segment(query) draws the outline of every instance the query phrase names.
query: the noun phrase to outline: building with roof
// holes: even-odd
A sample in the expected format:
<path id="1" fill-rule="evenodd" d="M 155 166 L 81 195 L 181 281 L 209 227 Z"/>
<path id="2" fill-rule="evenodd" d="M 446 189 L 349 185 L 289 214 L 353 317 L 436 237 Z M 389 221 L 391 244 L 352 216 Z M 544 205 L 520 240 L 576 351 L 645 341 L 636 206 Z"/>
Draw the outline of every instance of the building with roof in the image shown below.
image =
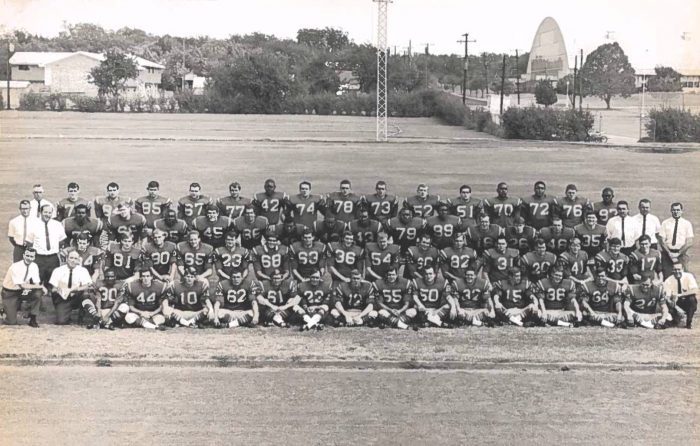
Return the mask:
<path id="1" fill-rule="evenodd" d="M 91 69 L 99 65 L 105 59 L 103 54 L 80 51 L 76 52 L 15 52 L 9 60 L 11 68 L 11 80 L 16 81 L 26 81 L 30 83 L 31 90 L 35 91 L 97 96 L 98 92 L 97 86 L 89 82 L 89 74 Z M 128 55 L 136 62 L 138 70 L 138 78 L 130 79 L 126 82 L 126 96 L 132 96 L 138 95 L 149 96 L 160 95 L 161 76 L 164 66 L 133 55 Z"/>
<path id="2" fill-rule="evenodd" d="M 569 74 L 569 68 L 568 57 L 563 36 L 557 22 L 551 17 L 546 17 L 540 24 L 535 34 L 532 45 L 528 62 L 526 74 L 526 79 L 530 80 L 551 79 L 555 81 Z"/>

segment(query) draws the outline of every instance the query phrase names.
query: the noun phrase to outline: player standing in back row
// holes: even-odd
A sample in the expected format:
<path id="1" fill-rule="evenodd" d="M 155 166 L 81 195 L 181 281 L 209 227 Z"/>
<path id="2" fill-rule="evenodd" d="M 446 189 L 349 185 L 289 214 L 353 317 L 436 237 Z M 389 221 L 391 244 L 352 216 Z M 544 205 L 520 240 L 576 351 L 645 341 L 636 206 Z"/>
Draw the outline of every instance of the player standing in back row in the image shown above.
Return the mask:
<path id="1" fill-rule="evenodd" d="M 428 185 L 420 183 L 417 188 L 417 194 L 413 196 L 408 197 L 404 200 L 403 207 L 412 210 L 415 216 L 420 217 L 425 219 L 432 216 L 437 212 L 437 208 L 440 201 L 440 195 L 430 195 Z"/>
<path id="2" fill-rule="evenodd" d="M 356 213 L 362 201 L 362 197 L 352 192 L 352 186 L 350 181 L 346 179 L 340 182 L 339 191 L 328 194 L 325 205 L 327 209 L 335 215 L 337 220 L 346 223 L 356 219 Z"/>
<path id="3" fill-rule="evenodd" d="M 201 184 L 194 182 L 189 185 L 189 195 L 182 197 L 178 200 L 178 217 L 184 220 L 190 228 L 197 217 L 205 215 L 205 210 L 208 205 L 212 203 L 211 198 L 201 193 Z"/>
<path id="4" fill-rule="evenodd" d="M 264 192 L 256 193 L 253 201 L 253 205 L 255 208 L 258 215 L 266 218 L 270 225 L 275 225 L 280 222 L 284 207 L 289 198 L 285 192 L 276 192 L 276 182 L 272 179 L 267 179 L 264 184 Z"/>

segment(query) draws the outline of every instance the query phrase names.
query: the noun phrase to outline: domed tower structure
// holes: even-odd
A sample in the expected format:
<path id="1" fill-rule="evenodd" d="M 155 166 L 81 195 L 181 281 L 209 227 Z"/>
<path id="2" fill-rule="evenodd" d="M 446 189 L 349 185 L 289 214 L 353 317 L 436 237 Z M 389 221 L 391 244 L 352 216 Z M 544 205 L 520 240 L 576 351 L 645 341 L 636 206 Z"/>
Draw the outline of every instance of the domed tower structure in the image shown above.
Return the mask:
<path id="1" fill-rule="evenodd" d="M 528 80 L 550 79 L 557 80 L 569 74 L 569 66 L 567 53 L 563 36 L 557 22 L 551 17 L 546 17 L 540 24 L 533 40 L 528 62 L 526 75 Z"/>

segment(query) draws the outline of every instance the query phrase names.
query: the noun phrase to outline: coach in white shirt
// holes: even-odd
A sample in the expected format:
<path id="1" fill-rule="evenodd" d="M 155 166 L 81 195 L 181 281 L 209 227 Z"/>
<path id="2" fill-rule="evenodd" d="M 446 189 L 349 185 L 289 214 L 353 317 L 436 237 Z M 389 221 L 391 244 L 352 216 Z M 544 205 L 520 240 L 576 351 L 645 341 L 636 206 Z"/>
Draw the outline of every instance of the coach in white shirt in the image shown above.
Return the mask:
<path id="1" fill-rule="evenodd" d="M 622 200 L 617 203 L 618 215 L 610 218 L 606 225 L 607 239 L 617 238 L 622 241 L 622 246 L 621 250 L 625 255 L 629 255 L 636 250 L 636 243 L 641 235 L 641 228 L 635 220 L 629 216 L 629 206 L 626 201 Z"/>
<path id="2" fill-rule="evenodd" d="M 670 301 L 670 307 L 676 309 L 676 315 L 679 319 L 684 313 L 686 317 L 686 329 L 692 328 L 692 320 L 697 307 L 697 299 L 698 285 L 694 276 L 690 273 L 684 272 L 683 265 L 679 262 L 673 263 L 673 274 L 664 281 L 664 289 Z"/>
<path id="3" fill-rule="evenodd" d="M 20 214 L 9 221 L 8 228 L 8 238 L 13 247 L 13 262 L 18 262 L 22 260 L 24 251 L 27 244 L 27 236 L 29 231 L 32 227 L 33 223 L 37 218 L 31 215 L 31 209 L 29 200 L 20 200 L 19 207 Z"/>
<path id="4" fill-rule="evenodd" d="M 39 268 L 41 280 L 44 285 L 47 283 L 52 271 L 60 265 L 58 254 L 67 240 L 64 228 L 61 222 L 51 218 L 52 212 L 52 208 L 49 204 L 42 207 L 41 219 L 34 221 L 27 237 L 28 245 L 33 247 L 36 251 L 36 262 Z"/>
<path id="5" fill-rule="evenodd" d="M 17 325 L 17 312 L 22 300 L 28 301 L 30 306 L 29 312 L 30 316 L 29 321 L 29 325 L 36 328 L 39 328 L 36 318 L 40 310 L 41 298 L 47 291 L 40 283 L 39 271 L 37 266 L 34 262 L 35 256 L 35 252 L 33 248 L 27 248 L 23 254 L 23 260 L 13 263 L 8 270 L 2 284 L 2 297 L 6 316 L 5 323 L 8 325 Z"/>
<path id="6" fill-rule="evenodd" d="M 694 235 L 692 224 L 687 220 L 682 218 L 683 210 L 683 205 L 679 202 L 671 204 L 671 213 L 672 217 L 667 219 L 662 222 L 658 240 L 662 256 L 662 266 L 664 278 L 669 277 L 673 272 L 673 265 L 677 260 L 682 264 L 684 270 L 688 270 L 688 256 L 687 252 L 693 243 Z"/>
<path id="7" fill-rule="evenodd" d="M 32 193 L 33 197 L 30 202 L 31 215 L 36 218 L 41 218 L 41 211 L 42 207 L 46 205 L 50 205 L 52 209 L 52 217 L 55 218 L 56 216 L 56 211 L 55 207 L 52 202 L 44 198 L 43 199 L 44 191 L 44 187 L 40 184 L 35 184 L 33 187 L 33 191 Z"/>
<path id="8" fill-rule="evenodd" d="M 93 282 L 88 270 L 80 265 L 81 259 L 77 251 L 71 251 L 68 255 L 66 264 L 57 268 L 52 273 L 48 285 L 56 311 L 57 325 L 64 325 L 69 323 L 70 319 L 71 310 L 83 306 L 89 306 L 91 303 L 89 294 L 84 292 L 92 287 Z"/>
<path id="9" fill-rule="evenodd" d="M 635 220 L 640 228 L 640 237 L 643 235 L 649 235 L 652 244 L 651 249 L 658 249 L 658 243 L 657 236 L 661 227 L 661 223 L 657 216 L 650 213 L 651 203 L 649 199 L 643 198 L 645 199 L 640 200 L 638 205 L 639 213 L 631 217 L 634 221 Z"/>

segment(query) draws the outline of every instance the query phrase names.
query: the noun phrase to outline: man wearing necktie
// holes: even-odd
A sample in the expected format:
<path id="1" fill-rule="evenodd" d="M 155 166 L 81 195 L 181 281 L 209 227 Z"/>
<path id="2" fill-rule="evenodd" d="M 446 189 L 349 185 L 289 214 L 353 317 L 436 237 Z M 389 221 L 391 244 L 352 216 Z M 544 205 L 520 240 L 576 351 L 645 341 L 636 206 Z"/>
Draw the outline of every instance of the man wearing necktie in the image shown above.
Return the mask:
<path id="1" fill-rule="evenodd" d="M 682 264 L 684 270 L 688 270 L 688 265 L 689 257 L 687 252 L 693 244 L 694 234 L 692 224 L 686 219 L 682 217 L 683 213 L 683 205 L 679 202 L 671 204 L 671 217 L 663 221 L 659 233 L 658 241 L 662 255 L 662 266 L 664 278 L 667 278 L 673 274 L 673 264 L 677 261 Z"/>
<path id="2" fill-rule="evenodd" d="M 44 193 L 44 187 L 40 184 L 34 184 L 32 193 L 33 197 L 30 201 L 31 216 L 35 218 L 41 218 L 41 211 L 42 207 L 46 205 L 50 205 L 52 209 L 52 217 L 56 217 L 56 211 L 51 201 L 48 200 L 43 197 Z"/>
<path id="3" fill-rule="evenodd" d="M 13 247 L 13 262 L 18 262 L 22 260 L 24 251 L 27 244 L 27 236 L 31 226 L 37 219 L 31 215 L 31 208 L 29 200 L 22 200 L 19 205 L 20 214 L 9 221 L 8 228 L 8 238 Z"/>
<path id="4" fill-rule="evenodd" d="M 651 214 L 651 200 L 644 198 L 639 201 L 638 207 L 639 213 L 631 217 L 641 229 L 641 235 L 646 235 L 650 237 L 651 241 L 651 249 L 656 250 L 658 249 L 658 239 L 661 223 L 657 216 Z"/>
<path id="5" fill-rule="evenodd" d="M 46 293 L 46 289 L 41 285 L 40 280 L 38 267 L 34 262 L 36 251 L 32 248 L 27 248 L 23 254 L 23 259 L 12 264 L 8 270 L 2 284 L 2 296 L 6 317 L 5 324 L 10 325 L 17 325 L 17 313 L 22 300 L 29 302 L 29 325 L 36 328 L 40 327 L 35 319 L 39 313 L 42 296 Z"/>
<path id="6" fill-rule="evenodd" d="M 67 242 L 67 237 L 63 225 L 52 217 L 53 209 L 51 205 L 44 205 L 41 209 L 41 219 L 34 221 L 28 231 L 27 241 L 36 251 L 36 263 L 39 268 L 41 280 L 44 285 L 47 283 L 53 270 L 61 264 L 58 255 L 61 249 Z"/>
<path id="7" fill-rule="evenodd" d="M 636 243 L 641 234 L 641 227 L 629 215 L 629 206 L 627 201 L 622 200 L 617 203 L 617 215 L 609 219 L 606 225 L 607 239 L 617 238 L 621 240 L 622 244 L 621 252 L 628 256 L 636 249 Z"/>
<path id="8" fill-rule="evenodd" d="M 80 255 L 75 251 L 71 251 L 68 255 L 66 264 L 55 269 L 52 273 L 49 281 L 47 287 L 50 291 L 53 303 L 56 310 L 57 325 L 65 325 L 69 323 L 72 309 L 83 307 L 95 320 L 97 317 L 97 312 L 94 304 L 91 298 L 91 294 L 86 291 L 92 288 L 93 282 L 87 269 L 80 265 Z"/>
<path id="9" fill-rule="evenodd" d="M 692 320 L 697 307 L 697 300 L 698 286 L 695 278 L 691 273 L 685 272 L 683 266 L 680 262 L 673 263 L 673 274 L 664 281 L 664 288 L 668 297 L 669 302 L 669 306 L 674 315 L 674 321 L 679 322 L 685 316 L 687 329 L 692 329 Z"/>

